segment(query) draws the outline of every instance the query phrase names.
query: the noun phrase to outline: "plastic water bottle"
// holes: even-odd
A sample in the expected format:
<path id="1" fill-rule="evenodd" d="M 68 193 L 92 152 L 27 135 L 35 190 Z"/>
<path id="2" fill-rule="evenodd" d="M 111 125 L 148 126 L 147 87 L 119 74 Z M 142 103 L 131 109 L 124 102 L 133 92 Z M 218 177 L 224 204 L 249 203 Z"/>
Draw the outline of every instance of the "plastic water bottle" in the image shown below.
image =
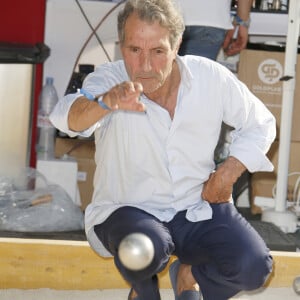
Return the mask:
<path id="1" fill-rule="evenodd" d="M 43 87 L 39 97 L 39 106 L 37 122 L 38 132 L 38 142 L 36 152 L 37 150 L 37 158 L 41 160 L 48 160 L 54 158 L 54 149 L 56 133 L 56 129 L 49 120 L 49 116 L 52 111 L 58 100 L 57 92 L 53 84 L 53 77 L 46 77 L 46 83 Z"/>

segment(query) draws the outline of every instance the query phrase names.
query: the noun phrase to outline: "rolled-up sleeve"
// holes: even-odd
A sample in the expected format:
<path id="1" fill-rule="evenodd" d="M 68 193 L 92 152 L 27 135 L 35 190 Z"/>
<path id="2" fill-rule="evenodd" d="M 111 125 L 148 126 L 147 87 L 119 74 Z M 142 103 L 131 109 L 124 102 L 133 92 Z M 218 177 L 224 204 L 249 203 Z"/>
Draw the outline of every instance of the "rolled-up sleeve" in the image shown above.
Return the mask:
<path id="1" fill-rule="evenodd" d="M 65 96 L 61 99 L 59 101 L 54 108 L 50 115 L 50 120 L 54 127 L 55 126 L 60 131 L 65 133 L 71 137 L 74 137 L 79 135 L 85 137 L 89 137 L 94 131 L 97 125 L 97 124 L 91 127 L 84 131 L 78 132 L 70 130 L 68 124 L 68 115 L 71 107 L 74 102 L 78 97 L 82 96 L 82 94 L 78 93 L 74 94 L 69 94 Z"/>
<path id="2" fill-rule="evenodd" d="M 233 90 L 236 94 L 230 99 L 244 99 L 241 101 L 234 101 L 228 105 L 229 109 L 226 114 L 228 118 L 230 114 L 231 125 L 235 129 L 231 132 L 232 142 L 230 148 L 230 155 L 235 157 L 243 163 L 247 168 L 249 172 L 268 171 L 273 171 L 273 166 L 266 155 L 270 147 L 276 136 L 276 119 L 263 103 L 253 94 L 249 90 L 242 82 L 237 82 L 238 88 Z"/>

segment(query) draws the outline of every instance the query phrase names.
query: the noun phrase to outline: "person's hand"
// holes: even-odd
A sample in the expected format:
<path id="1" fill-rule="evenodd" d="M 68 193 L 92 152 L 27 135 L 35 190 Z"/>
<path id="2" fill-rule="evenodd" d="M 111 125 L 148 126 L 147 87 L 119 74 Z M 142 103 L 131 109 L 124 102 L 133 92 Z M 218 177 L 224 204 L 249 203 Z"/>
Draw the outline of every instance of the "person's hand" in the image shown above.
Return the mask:
<path id="1" fill-rule="evenodd" d="M 204 184 L 201 196 L 202 198 L 210 203 L 219 203 L 230 202 L 232 193 L 233 185 L 240 176 L 246 169 L 246 168 L 240 161 L 230 155 L 226 160 L 216 171 L 211 174 L 209 178 Z"/>
<path id="2" fill-rule="evenodd" d="M 124 110 L 142 112 L 146 111 L 145 105 L 139 101 L 140 95 L 143 91 L 143 88 L 141 84 L 137 82 L 126 81 L 119 84 L 114 87 L 110 90 L 104 95 L 103 100 L 112 110 Z"/>
<path id="3" fill-rule="evenodd" d="M 244 26 L 236 26 L 234 29 L 228 30 L 223 43 L 223 49 L 225 54 L 229 56 L 231 56 L 237 54 L 241 51 L 246 48 L 248 40 L 248 28 Z"/>
<path id="4" fill-rule="evenodd" d="M 85 96 L 80 97 L 76 99 L 73 103 L 69 111 L 68 118 L 68 123 L 69 129 L 79 132 L 85 130 L 90 127 L 98 121 L 104 116 L 108 114 L 112 111 L 119 110 L 123 110 L 139 112 L 145 112 L 146 110 L 145 105 L 139 101 L 139 97 L 143 90 L 141 83 L 129 82 L 124 82 L 117 85 L 107 92 L 102 96 L 102 100 L 110 109 L 104 109 L 95 101 L 91 101 Z"/>
<path id="5" fill-rule="evenodd" d="M 220 203 L 229 202 L 231 199 L 232 189 L 234 184 L 226 179 L 223 174 L 217 172 L 212 173 L 209 178 L 204 184 L 204 186 L 202 192 L 202 198 L 210 203 Z"/>

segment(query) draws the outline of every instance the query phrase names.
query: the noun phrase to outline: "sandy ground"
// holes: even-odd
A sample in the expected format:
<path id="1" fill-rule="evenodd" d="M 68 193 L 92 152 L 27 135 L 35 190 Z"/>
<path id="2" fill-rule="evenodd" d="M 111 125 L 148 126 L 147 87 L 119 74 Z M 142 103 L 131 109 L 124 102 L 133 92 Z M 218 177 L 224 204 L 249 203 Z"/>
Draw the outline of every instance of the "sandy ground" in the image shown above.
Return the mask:
<path id="1" fill-rule="evenodd" d="M 23 290 L 17 289 L 10 289 L 6 290 L 0 290 L 0 300 L 127 300 L 128 293 L 128 289 L 104 290 L 99 290 L 77 291 L 73 290 L 61 291 L 49 289 Z M 299 300 L 300 296 L 295 293 L 292 288 L 269 288 L 255 291 L 251 293 L 241 293 L 233 298 L 231 299 L 238 300 Z M 162 288 L 161 293 L 162 300 L 174 300 L 174 296 L 172 290 Z"/>

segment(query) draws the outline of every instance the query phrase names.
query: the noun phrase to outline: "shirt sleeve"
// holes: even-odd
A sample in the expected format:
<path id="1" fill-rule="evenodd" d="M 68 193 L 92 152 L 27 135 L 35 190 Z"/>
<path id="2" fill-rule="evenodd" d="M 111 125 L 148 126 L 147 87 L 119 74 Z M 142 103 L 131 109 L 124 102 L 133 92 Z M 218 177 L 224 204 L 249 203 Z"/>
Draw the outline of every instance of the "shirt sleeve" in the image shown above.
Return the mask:
<path id="1" fill-rule="evenodd" d="M 128 79 L 124 64 L 121 60 L 116 62 L 104 64 L 96 68 L 96 70 L 88 75 L 85 79 L 82 87 L 91 94 L 94 95 L 102 94 L 106 92 L 115 85 Z M 50 120 L 54 126 L 71 137 L 80 136 L 87 137 L 91 136 L 96 129 L 101 125 L 101 120 L 89 128 L 85 130 L 80 132 L 76 132 L 69 129 L 68 122 L 68 116 L 70 108 L 75 100 L 83 94 L 78 93 L 70 94 L 65 96 L 59 100 L 50 116 Z"/>
<path id="2" fill-rule="evenodd" d="M 82 96 L 82 94 L 78 93 L 74 94 L 69 94 L 63 97 L 56 105 L 50 115 L 50 120 L 53 125 L 54 126 L 61 131 L 65 133 L 71 137 L 80 136 L 87 137 L 91 136 L 97 126 L 97 124 L 95 124 L 91 127 L 87 129 L 84 131 L 78 132 L 70 130 L 68 124 L 68 116 L 70 108 L 74 102 L 78 97 Z"/>
<path id="3" fill-rule="evenodd" d="M 276 135 L 276 123 L 275 118 L 263 103 L 248 89 L 246 85 L 235 78 L 232 78 L 230 84 L 231 86 L 230 93 L 224 107 L 224 122 L 233 127 L 234 129 L 231 133 L 232 140 L 229 151 L 230 151 L 230 155 L 235 157 L 243 163 L 247 168 L 249 172 L 266 171 L 273 171 L 273 165 L 267 157 L 266 155 Z"/>

